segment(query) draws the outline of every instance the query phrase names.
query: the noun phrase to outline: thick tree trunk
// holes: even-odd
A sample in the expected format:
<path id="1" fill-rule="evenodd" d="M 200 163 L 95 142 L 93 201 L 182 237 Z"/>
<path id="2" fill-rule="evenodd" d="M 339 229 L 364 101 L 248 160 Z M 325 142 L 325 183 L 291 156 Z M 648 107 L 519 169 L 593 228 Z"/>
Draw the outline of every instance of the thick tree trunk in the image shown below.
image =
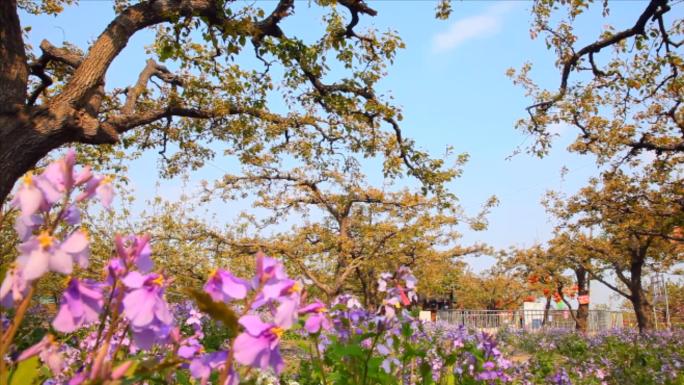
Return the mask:
<path id="1" fill-rule="evenodd" d="M 361 288 L 362 299 L 364 307 L 369 308 L 370 304 L 370 300 L 371 296 L 369 284 L 366 280 L 362 271 L 357 267 L 355 271 L 360 284 Z"/>
<path id="2" fill-rule="evenodd" d="M 61 144 L 56 138 L 53 123 L 55 114 L 42 107 L 25 107 L 29 71 L 20 22 L 17 11 L 17 0 L 1 0 L 0 5 L 0 204 L 4 203 L 17 179 L 34 167 L 39 160 Z"/>
<path id="3" fill-rule="evenodd" d="M 543 315 L 542 326 L 545 326 L 547 322 L 551 305 L 551 296 L 547 296 L 546 298 L 546 302 Z"/>
<path id="4" fill-rule="evenodd" d="M 28 123 L 29 119 L 21 116 L 11 115 L 0 116 L 0 163 L 1 167 L 0 178 L 0 204 L 5 201 L 16 181 L 24 174 L 35 167 L 36 163 L 54 149 L 60 146 L 64 142 L 54 135 L 44 134 Z"/>
<path id="5" fill-rule="evenodd" d="M 642 275 L 644 262 L 646 259 L 646 255 L 648 248 L 648 242 L 635 248 L 632 253 L 632 259 L 630 269 L 630 288 L 631 294 L 630 298 L 636 315 L 639 332 L 643 333 L 647 330 L 652 329 L 653 325 L 651 314 L 651 307 L 642 286 Z"/>
<path id="6" fill-rule="evenodd" d="M 653 328 L 652 309 L 646 298 L 646 296 L 643 290 L 638 290 L 633 293 L 631 300 L 634 310 L 636 316 L 637 324 L 640 333 L 644 333 L 644 332 Z"/>
<path id="7" fill-rule="evenodd" d="M 576 330 L 582 333 L 586 333 L 588 329 L 589 303 L 580 303 L 578 306 L 576 318 Z M 577 282 L 578 290 L 578 296 L 589 296 L 589 287 L 588 272 L 583 268 L 581 267 L 575 270 Z"/>
<path id="8" fill-rule="evenodd" d="M 5 111 L 24 104 L 26 97 L 26 87 L 28 80 L 29 69 L 27 64 L 26 57 L 19 18 L 17 12 L 17 5 L 16 0 L 2 0 L 0 3 L 0 115 Z"/>

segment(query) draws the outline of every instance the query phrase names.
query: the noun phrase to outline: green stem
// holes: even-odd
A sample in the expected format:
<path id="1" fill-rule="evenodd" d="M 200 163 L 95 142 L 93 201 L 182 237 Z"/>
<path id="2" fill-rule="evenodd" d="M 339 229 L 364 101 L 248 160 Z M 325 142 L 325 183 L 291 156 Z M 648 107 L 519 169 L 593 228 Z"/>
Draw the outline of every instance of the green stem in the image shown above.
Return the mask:
<path id="1" fill-rule="evenodd" d="M 8 349 L 12 342 L 15 336 L 29 306 L 33 295 L 35 291 L 35 282 L 30 288 L 27 294 L 18 307 L 13 320 L 10 326 L 2 336 L 2 340 L 0 342 L 0 378 L 4 378 L 7 369 L 4 358 Z"/>
<path id="2" fill-rule="evenodd" d="M 116 278 L 112 286 L 108 300 L 103 312 L 102 319 L 100 320 L 100 324 L 98 328 L 98 332 L 97 334 L 95 346 L 99 346 L 100 340 L 102 336 L 107 318 L 108 317 L 112 302 L 114 298 L 115 291 L 118 281 Z"/>
<path id="3" fill-rule="evenodd" d="M 378 333 L 375 336 L 372 343 L 365 360 L 364 363 L 364 369 L 362 381 L 362 384 L 365 385 L 367 384 L 368 366 L 368 364 L 371 358 L 372 358 L 372 354 L 377 344 L 379 338 L 383 331 L 381 325 L 378 329 Z"/>
<path id="4" fill-rule="evenodd" d="M 318 362 L 319 369 L 321 373 L 321 377 L 323 382 L 323 385 L 327 385 L 327 380 L 322 358 L 320 350 L 318 346 L 319 340 L 318 336 L 317 334 L 314 338 L 314 347 L 315 349 Z"/>

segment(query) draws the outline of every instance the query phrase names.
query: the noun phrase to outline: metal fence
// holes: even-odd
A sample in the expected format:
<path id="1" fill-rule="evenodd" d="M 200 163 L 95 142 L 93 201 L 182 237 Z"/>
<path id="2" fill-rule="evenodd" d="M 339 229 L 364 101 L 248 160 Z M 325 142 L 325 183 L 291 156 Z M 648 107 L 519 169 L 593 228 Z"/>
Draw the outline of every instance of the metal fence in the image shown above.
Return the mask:
<path id="1" fill-rule="evenodd" d="M 545 328 L 564 328 L 571 329 L 576 326 L 570 310 L 548 310 L 546 322 L 544 322 L 544 310 L 514 310 L 510 311 L 500 310 L 438 310 L 436 316 L 437 320 L 459 325 L 463 325 L 469 328 L 495 330 L 501 328 L 524 330 L 535 330 Z M 588 318 L 588 332 L 595 332 L 614 329 L 629 328 L 636 326 L 633 313 L 620 311 L 598 310 L 590 310 Z"/>

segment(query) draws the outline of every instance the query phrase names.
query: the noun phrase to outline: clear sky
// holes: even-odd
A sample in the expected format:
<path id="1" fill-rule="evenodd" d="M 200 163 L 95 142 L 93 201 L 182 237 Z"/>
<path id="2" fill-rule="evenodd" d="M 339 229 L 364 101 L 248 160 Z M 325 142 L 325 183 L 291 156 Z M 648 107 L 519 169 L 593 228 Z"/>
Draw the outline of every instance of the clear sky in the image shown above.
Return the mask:
<path id="1" fill-rule="evenodd" d="M 551 154 L 542 160 L 522 153 L 507 160 L 518 146 L 528 144 L 532 141 L 514 129 L 514 122 L 525 115 L 524 107 L 530 104 L 519 87 L 514 86 L 504 73 L 509 67 L 518 68 L 527 61 L 534 63 L 533 78 L 544 86 L 556 87 L 560 76 L 554 65 L 555 55 L 547 50 L 542 40 L 531 40 L 529 33 L 531 3 L 524 1 L 472 1 L 454 2 L 454 12 L 448 21 L 434 19 L 435 2 L 427 0 L 415 1 L 369 1 L 379 12 L 375 18 L 364 17 L 358 28 L 373 26 L 382 31 L 390 28 L 397 31 L 408 47 L 399 54 L 381 85 L 383 91 L 391 93 L 403 108 L 405 135 L 415 139 L 418 145 L 434 154 L 441 154 L 449 144 L 458 152 L 468 152 L 471 157 L 462 177 L 451 185 L 467 211 L 474 213 L 489 196 L 496 195 L 501 203 L 489 217 L 490 226 L 486 232 L 464 232 L 464 243 L 485 242 L 497 248 L 512 246 L 527 246 L 547 240 L 553 227 L 539 202 L 542 195 L 550 189 L 571 193 L 583 185 L 597 170 L 592 158 L 568 153 L 565 148 L 577 133 L 570 127 L 556 126 L 559 137 Z M 22 15 L 22 24 L 32 26 L 28 39 L 36 48 L 44 37 L 57 46 L 66 40 L 85 50 L 113 17 L 111 1 L 81 1 L 79 7 L 71 7 L 57 17 Z M 145 61 L 144 46 L 152 43 L 152 31 L 143 31 L 135 35 L 107 74 L 107 87 L 124 87 L 134 82 Z M 597 14 L 578 19 L 578 33 L 587 40 L 595 38 L 606 23 L 622 28 L 632 25 L 645 5 L 645 1 L 614 2 L 609 19 L 603 19 Z M 141 202 L 157 193 L 172 199 L 180 193 L 179 181 L 163 181 L 158 189 L 151 170 L 159 159 L 155 152 L 150 152 L 132 166 L 131 177 Z M 316 13 L 308 8 L 308 1 L 297 1 L 295 14 L 282 28 L 292 35 L 309 33 L 313 26 L 322 26 Z M 192 176 L 191 183 L 219 177 L 231 165 L 218 160 Z M 473 270 L 480 271 L 491 266 L 493 260 L 487 257 L 469 260 Z M 596 283 L 592 292 L 593 302 L 607 302 L 608 292 Z M 239 202 L 216 209 L 236 212 L 243 208 Z M 562 179 L 560 171 L 565 165 L 570 172 Z M 269 9 L 275 1 L 263 1 L 264 8 Z"/>

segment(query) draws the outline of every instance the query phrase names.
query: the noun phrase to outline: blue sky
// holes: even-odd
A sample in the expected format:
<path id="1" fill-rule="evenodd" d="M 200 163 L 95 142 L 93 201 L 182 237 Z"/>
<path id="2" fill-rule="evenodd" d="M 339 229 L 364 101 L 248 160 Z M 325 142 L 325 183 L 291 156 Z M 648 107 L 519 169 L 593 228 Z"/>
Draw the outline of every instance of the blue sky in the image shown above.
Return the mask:
<path id="1" fill-rule="evenodd" d="M 467 211 L 474 213 L 489 196 L 496 195 L 501 203 L 489 217 L 490 225 L 488 231 L 476 233 L 464 230 L 464 243 L 485 242 L 497 248 L 512 246 L 528 246 L 548 239 L 553 227 L 539 202 L 542 195 L 550 189 L 571 193 L 583 185 L 597 170 L 592 158 L 568 153 L 565 148 L 576 135 L 571 127 L 556 126 L 559 136 L 550 155 L 542 160 L 523 153 L 507 160 L 519 145 L 529 144 L 531 140 L 513 128 L 515 121 L 523 116 L 528 103 L 521 88 L 515 86 L 504 74 L 509 67 L 518 68 L 528 60 L 535 65 L 531 76 L 543 86 L 556 87 L 559 79 L 552 52 L 547 51 L 543 40 L 530 40 L 529 32 L 531 3 L 523 1 L 474 1 L 454 2 L 454 11 L 449 21 L 434 20 L 435 1 L 370 1 L 379 13 L 375 18 L 364 17 L 358 28 L 375 27 L 382 31 L 389 28 L 397 30 L 408 47 L 399 54 L 381 85 L 382 90 L 391 94 L 403 109 L 405 135 L 415 139 L 418 145 L 434 154 L 441 154 L 449 144 L 458 152 L 468 152 L 471 157 L 462 177 L 450 185 Z M 66 40 L 85 50 L 111 19 L 113 13 L 110 1 L 81 1 L 79 7 L 71 7 L 58 17 L 22 15 L 22 24 L 33 27 L 28 39 L 36 48 L 44 37 L 57 46 Z M 135 35 L 107 74 L 107 87 L 123 87 L 134 82 L 145 61 L 144 46 L 151 43 L 152 32 L 144 31 Z M 158 193 L 172 199 L 181 192 L 178 181 L 159 181 L 150 177 L 153 166 L 159 160 L 156 152 L 150 152 L 132 166 L 132 179 L 141 203 Z M 596 14 L 579 18 L 577 25 L 579 35 L 592 39 L 609 23 L 621 28 L 631 25 L 646 4 L 640 0 L 616 3 L 607 21 Z M 314 26 L 322 26 L 314 10 L 308 9 L 308 1 L 297 1 L 295 14 L 283 27 L 290 34 L 308 34 Z M 217 160 L 190 178 L 190 188 L 201 179 L 211 179 L 221 176 L 221 170 L 232 166 Z M 492 258 L 469 259 L 473 270 L 478 271 L 491 266 Z M 594 302 L 606 302 L 609 294 L 597 284 L 593 293 Z M 245 206 L 245 202 L 214 206 L 218 209 L 236 213 Z M 560 169 L 567 166 L 570 172 L 562 179 Z M 268 10 L 275 2 L 263 2 Z"/>

